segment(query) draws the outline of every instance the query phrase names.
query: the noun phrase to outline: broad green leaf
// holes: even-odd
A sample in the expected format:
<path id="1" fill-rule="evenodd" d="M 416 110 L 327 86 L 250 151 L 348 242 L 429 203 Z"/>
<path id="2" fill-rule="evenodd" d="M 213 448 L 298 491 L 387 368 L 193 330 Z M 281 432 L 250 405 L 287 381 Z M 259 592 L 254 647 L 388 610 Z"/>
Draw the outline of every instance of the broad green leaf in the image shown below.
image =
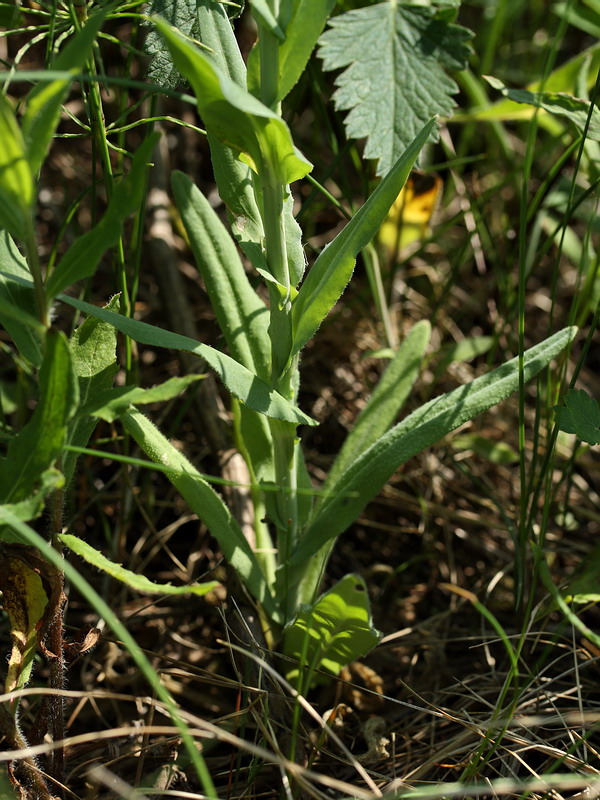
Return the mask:
<path id="1" fill-rule="evenodd" d="M 579 439 L 591 445 L 600 444 L 600 406 L 597 400 L 589 395 L 583 390 L 569 390 L 564 399 L 564 407 L 555 407 L 557 424 L 562 431 L 577 435 Z"/>
<path id="2" fill-rule="evenodd" d="M 596 107 L 591 105 L 589 101 L 561 92 L 534 92 L 524 89 L 509 89 L 497 78 L 487 77 L 488 82 L 510 100 L 522 104 L 530 105 L 540 108 L 549 113 L 569 119 L 575 126 L 579 132 L 583 133 L 588 119 L 591 115 L 587 132 L 588 138 L 600 142 L 600 110 Z"/>
<path id="3" fill-rule="evenodd" d="M 71 83 L 71 79 L 60 79 L 54 81 L 40 83 L 31 90 L 27 96 L 25 113 L 22 122 L 22 130 L 31 171 L 35 176 L 40 168 L 47 153 L 60 118 L 61 106 L 65 99 Z M 74 75 L 79 71 L 91 52 L 92 46 L 106 16 L 106 10 L 102 10 L 89 17 L 85 26 L 75 34 L 48 69 L 59 71 L 71 71 Z"/>
<path id="4" fill-rule="evenodd" d="M 144 40 L 144 49 L 151 58 L 147 71 L 147 79 L 151 82 L 167 89 L 174 89 L 182 82 L 182 78 L 174 63 L 170 52 L 164 41 L 154 26 L 150 25 Z M 151 15 L 159 15 L 176 28 L 184 35 L 197 40 L 199 36 L 197 9 L 197 0 L 149 0 L 146 14 Z"/>
<path id="5" fill-rule="evenodd" d="M 37 518 L 43 513 L 48 496 L 55 490 L 64 486 L 65 482 L 63 474 L 56 469 L 49 469 L 40 474 L 37 490 L 25 499 L 13 504 L 5 504 L 4 508 L 8 509 L 19 519 L 26 522 Z M 6 533 L 6 531 L 2 531 L 2 541 L 13 541 L 11 535 Z"/>
<path id="6" fill-rule="evenodd" d="M 270 352 L 270 341 L 268 335 L 268 310 L 251 286 L 233 241 L 208 201 L 183 173 L 174 172 L 172 176 L 173 195 L 180 213 L 199 269 L 220 327 L 231 355 L 238 361 L 260 377 L 266 380 L 269 376 Z"/>
<path id="7" fill-rule="evenodd" d="M 275 619 L 276 613 L 274 602 L 259 564 L 240 528 L 222 499 L 203 478 L 194 467 L 145 416 L 134 409 L 124 415 L 122 419 L 126 429 L 146 454 L 154 461 L 172 469 L 168 474 L 169 479 L 191 508 L 205 524 L 217 541 L 226 559 L 236 571 L 250 592 L 263 606 L 267 614 Z"/>
<path id="8" fill-rule="evenodd" d="M 495 370 L 471 382 L 427 403 L 408 416 L 372 445 L 332 483 L 326 482 L 324 489 L 328 494 L 318 506 L 291 560 L 293 567 L 301 568 L 321 546 L 341 533 L 355 520 L 367 504 L 378 492 L 398 467 L 467 421 L 505 399 L 519 388 L 518 358 L 514 358 Z M 524 353 L 524 377 L 527 381 L 536 375 L 574 339 L 577 330 L 567 327 Z"/>
<path id="9" fill-rule="evenodd" d="M 335 0 L 296 0 L 288 5 L 292 8 L 287 21 L 279 20 L 285 34 L 278 47 L 278 61 L 279 75 L 276 101 L 280 102 L 287 96 L 302 74 L 313 50 L 335 5 Z M 260 60 L 259 49 L 255 46 L 250 54 L 248 62 L 248 89 L 258 97 L 260 76 Z"/>
<path id="10" fill-rule="evenodd" d="M 9 444 L 7 456 L 0 464 L 0 503 L 15 503 L 26 498 L 37 489 L 43 473 L 52 466 L 61 453 L 66 434 L 67 424 L 77 405 L 78 390 L 75 381 L 67 340 L 62 332 L 50 329 L 46 336 L 44 359 L 39 374 L 40 400 L 29 422 Z"/>
<path id="11" fill-rule="evenodd" d="M 199 584 L 195 583 L 179 586 L 175 586 L 169 583 L 158 584 L 151 581 L 143 575 L 137 574 L 117 563 L 111 561 L 99 551 L 80 538 L 70 534 L 59 534 L 58 537 L 65 546 L 88 563 L 139 592 L 147 594 L 174 595 L 192 594 L 202 597 L 220 585 L 216 580 Z"/>
<path id="12" fill-rule="evenodd" d="M 189 79 L 196 96 L 199 110 L 207 130 L 222 142 L 241 154 L 242 159 L 261 176 L 266 176 L 277 185 L 285 185 L 303 177 L 311 170 L 312 166 L 295 148 L 288 127 L 280 117 L 235 83 L 198 49 L 181 37 L 179 33 L 157 17 L 154 22 L 165 39 L 171 51 L 175 65 Z"/>
<path id="13" fill-rule="evenodd" d="M 315 421 L 290 403 L 244 366 L 225 354 L 209 346 L 187 337 L 126 317 L 66 295 L 60 295 L 59 299 L 89 315 L 107 322 L 126 335 L 140 343 L 190 352 L 204 359 L 217 373 L 228 390 L 235 396 L 255 411 L 270 417 L 298 424 L 315 425 Z"/>
<path id="14" fill-rule="evenodd" d="M 321 38 L 319 52 L 325 71 L 345 69 L 335 80 L 336 90 L 332 98 L 338 111 L 350 111 L 345 120 L 346 135 L 350 138 L 367 138 L 364 158 L 378 159 L 377 174 L 385 176 L 428 119 L 437 114 L 449 116 L 455 104 L 451 96 L 457 92 L 457 86 L 444 70 L 464 70 L 470 51 L 469 42 L 473 34 L 463 27 L 450 23 L 433 8 L 385 1 L 376 5 L 351 11 L 332 18 L 328 29 Z M 437 130 L 432 128 L 429 135 L 433 141 L 437 138 Z"/>
<path id="15" fill-rule="evenodd" d="M 139 209 L 145 188 L 145 173 L 158 134 L 153 134 L 146 139 L 138 149 L 133 159 L 130 172 L 116 186 L 105 214 L 92 230 L 77 239 L 63 257 L 49 278 L 46 285 L 46 294 L 50 300 L 57 296 L 61 291 L 77 281 L 93 275 L 103 254 L 117 242 L 121 234 L 121 225 L 130 214 Z"/>
<path id="16" fill-rule="evenodd" d="M 34 327 L 31 321 L 36 315 L 37 311 L 33 289 L 29 286 L 24 286 L 12 280 L 10 276 L 17 276 L 28 281 L 32 278 L 25 259 L 7 231 L 0 231 L 0 297 L 2 301 L 0 308 L 0 322 L 10 334 L 20 353 L 35 366 L 40 366 L 42 359 L 42 342 L 45 331 Z M 21 310 L 25 316 L 19 319 L 14 315 Z"/>
<path id="17" fill-rule="evenodd" d="M 296 676 L 300 668 L 303 672 L 302 693 L 308 689 L 316 670 L 323 670 L 334 676 L 338 675 L 344 666 L 369 652 L 379 641 L 382 635 L 372 625 L 370 606 L 366 583 L 360 576 L 351 574 L 346 576 L 310 606 L 303 606 L 284 632 L 284 655 L 298 660 L 299 668 L 293 669 L 288 678 Z"/>
<path id="18" fill-rule="evenodd" d="M 292 355 L 298 352 L 314 334 L 327 314 L 340 297 L 352 275 L 357 254 L 372 240 L 405 182 L 418 155 L 435 125 L 435 120 L 430 120 L 412 142 L 366 202 L 334 240 L 323 250 L 310 270 L 300 289 L 292 308 L 293 338 Z"/>
<path id="19" fill-rule="evenodd" d="M 202 379 L 202 375 L 193 374 L 185 376 L 172 378 L 158 385 L 148 389 L 132 386 L 124 386 L 105 390 L 98 393 L 79 409 L 79 414 L 95 416 L 109 422 L 113 422 L 124 414 L 131 405 L 140 405 L 164 402 L 175 397 L 186 389 L 190 384 Z"/>
<path id="20" fill-rule="evenodd" d="M 25 239 L 29 218 L 35 200 L 34 179 L 27 157 L 26 146 L 13 109 L 8 99 L 0 92 L 0 227 L 5 228 L 14 238 Z"/>
<path id="21" fill-rule="evenodd" d="M 117 336 L 115 328 L 107 323 L 89 316 L 74 332 L 69 343 L 74 371 L 79 387 L 79 409 L 102 392 L 110 388 L 118 368 L 116 357 Z M 86 446 L 97 424 L 97 419 L 82 417 L 79 412 L 69 426 L 66 444 L 81 447 Z M 78 455 L 71 451 L 64 452 L 62 468 L 68 485 L 72 478 Z M 118 306 L 119 300 L 117 295 L 107 305 L 108 311 Z"/>
<path id="22" fill-rule="evenodd" d="M 413 327 L 383 374 L 366 406 L 361 412 L 352 431 L 348 436 L 328 476 L 328 481 L 335 483 L 337 477 L 341 474 L 365 451 L 386 432 L 398 415 L 410 393 L 419 373 L 423 357 L 429 341 L 431 330 L 429 322 L 421 321 Z"/>

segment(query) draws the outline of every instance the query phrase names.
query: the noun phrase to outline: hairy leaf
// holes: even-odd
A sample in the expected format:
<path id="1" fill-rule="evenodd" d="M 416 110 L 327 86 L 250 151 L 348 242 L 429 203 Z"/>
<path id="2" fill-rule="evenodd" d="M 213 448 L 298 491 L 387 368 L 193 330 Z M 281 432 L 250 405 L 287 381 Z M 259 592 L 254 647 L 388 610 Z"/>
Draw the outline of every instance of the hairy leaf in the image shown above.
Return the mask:
<path id="1" fill-rule="evenodd" d="M 304 177 L 313 167 L 295 148 L 287 125 L 281 118 L 233 81 L 196 47 L 189 43 L 175 30 L 159 18 L 154 18 L 155 24 L 165 39 L 178 69 L 189 79 L 197 99 L 198 108 L 207 130 L 224 143 L 239 153 L 242 160 L 262 175 L 269 175 L 276 184 L 284 185 Z"/>
<path id="2" fill-rule="evenodd" d="M 35 200 L 34 183 L 33 175 L 27 157 L 27 149 L 13 109 L 6 95 L 0 94 L 0 226 L 6 229 L 13 237 L 23 239 L 26 235 L 28 215 Z"/>
<path id="3" fill-rule="evenodd" d="M 358 516 L 367 503 L 374 497 L 396 469 L 413 456 L 422 451 L 462 424 L 503 400 L 519 388 L 519 367 L 517 357 L 491 372 L 440 397 L 435 398 L 412 413 L 373 444 L 331 484 L 327 481 L 324 488 L 329 494 L 318 507 L 291 559 L 291 565 L 300 567 L 324 544 L 344 531 Z M 577 328 L 566 328 L 525 352 L 524 359 L 524 376 L 527 381 L 535 376 L 574 339 Z"/>
<path id="4" fill-rule="evenodd" d="M 155 27 L 150 25 L 145 40 L 144 49 L 152 58 L 147 71 L 147 79 L 151 82 L 169 89 L 175 89 L 182 81 L 182 77 L 174 64 L 170 51 L 166 44 L 164 39 L 158 32 Z M 198 38 L 197 0 L 150 0 L 147 9 L 147 15 L 159 15 L 185 35 L 194 39 Z"/>
<path id="5" fill-rule="evenodd" d="M 357 254 L 372 240 L 406 180 L 415 160 L 434 126 L 434 120 L 430 120 L 406 149 L 366 202 L 337 236 L 322 252 L 313 265 L 300 289 L 292 310 L 293 336 L 293 353 L 298 352 L 314 334 L 327 314 L 340 297 L 352 274 Z"/>
<path id="6" fill-rule="evenodd" d="M 325 70 L 345 69 L 335 80 L 337 89 L 333 96 L 336 109 L 349 112 L 344 121 L 348 138 L 367 138 L 364 154 L 366 158 L 378 159 L 377 174 L 385 175 L 425 123 L 435 114 L 449 115 L 455 104 L 451 97 L 458 90 L 455 83 L 444 71 L 464 69 L 470 51 L 468 43 L 473 35 L 467 29 L 447 21 L 445 14 L 438 14 L 434 8 L 390 2 L 384 2 L 370 7 L 353 10 L 332 18 L 328 30 L 321 36 L 319 53 Z M 431 140 L 437 139 L 437 131 L 431 130 Z"/>
<path id="7" fill-rule="evenodd" d="M 276 612 L 272 596 L 255 555 L 230 511 L 221 498 L 204 479 L 191 463 L 180 453 L 144 415 L 134 409 L 123 415 L 123 423 L 126 429 L 142 449 L 152 460 L 169 468 L 168 476 L 175 488 L 179 491 L 190 507 L 201 518 L 217 541 L 225 557 L 238 574 L 252 595 L 263 604 L 266 612 L 272 617 Z"/>
<path id="8" fill-rule="evenodd" d="M 317 424 L 314 420 L 284 398 L 258 377 L 229 356 L 209 346 L 192 339 L 130 318 L 65 295 L 59 295 L 62 301 L 92 316 L 110 323 L 119 331 L 141 343 L 190 352 L 203 358 L 217 373 L 229 391 L 253 410 L 271 417 L 289 422 L 312 425 Z"/>
<path id="9" fill-rule="evenodd" d="M 179 586 L 175 586 L 169 583 L 163 584 L 154 583 L 144 576 L 136 573 L 110 560 L 99 551 L 78 537 L 70 534 L 58 534 L 60 541 L 73 552 L 95 567 L 139 592 L 148 594 L 177 595 L 193 594 L 199 596 L 203 596 L 220 585 L 217 581 L 211 581 L 200 584 L 195 583 Z"/>

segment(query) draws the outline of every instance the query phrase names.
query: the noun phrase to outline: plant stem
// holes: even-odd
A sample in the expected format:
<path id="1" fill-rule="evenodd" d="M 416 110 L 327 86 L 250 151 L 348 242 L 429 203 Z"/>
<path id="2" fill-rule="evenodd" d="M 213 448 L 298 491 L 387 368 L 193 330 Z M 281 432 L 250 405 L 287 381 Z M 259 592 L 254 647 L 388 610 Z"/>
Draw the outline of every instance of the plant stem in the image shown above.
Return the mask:
<path id="1" fill-rule="evenodd" d="M 45 292 L 37 245 L 37 241 L 33 219 L 28 220 L 25 243 L 26 255 L 27 262 L 32 275 L 34 286 L 34 291 L 38 315 L 41 322 L 47 329 L 50 325 L 48 304 Z"/>

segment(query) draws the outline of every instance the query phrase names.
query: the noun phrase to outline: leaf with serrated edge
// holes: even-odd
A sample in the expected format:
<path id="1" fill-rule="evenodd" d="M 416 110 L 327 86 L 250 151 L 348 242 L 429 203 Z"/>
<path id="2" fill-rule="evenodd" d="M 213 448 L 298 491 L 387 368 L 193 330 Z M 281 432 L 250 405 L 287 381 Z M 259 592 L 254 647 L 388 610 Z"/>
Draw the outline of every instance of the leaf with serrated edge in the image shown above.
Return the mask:
<path id="1" fill-rule="evenodd" d="M 178 595 L 191 594 L 203 596 L 221 584 L 216 581 L 211 581 L 200 584 L 195 583 L 179 586 L 175 586 L 169 583 L 165 584 L 154 583 L 144 576 L 125 568 L 121 565 L 111 561 L 99 551 L 80 538 L 70 534 L 59 534 L 58 537 L 65 546 L 88 563 L 139 592 L 147 594 Z"/>
<path id="2" fill-rule="evenodd" d="M 329 21 L 329 29 L 321 36 L 319 54 L 325 70 L 345 69 L 335 80 L 337 89 L 332 98 L 338 111 L 350 111 L 344 120 L 348 138 L 367 138 L 364 158 L 378 159 L 377 175 L 385 175 L 425 122 L 435 114 L 449 115 L 455 105 L 452 96 L 457 90 L 457 86 L 444 70 L 464 70 L 470 51 L 468 43 L 472 36 L 471 31 L 437 17 L 434 9 L 422 6 L 386 2 L 338 15 Z M 432 131 L 431 140 L 437 139 L 437 132 Z"/>

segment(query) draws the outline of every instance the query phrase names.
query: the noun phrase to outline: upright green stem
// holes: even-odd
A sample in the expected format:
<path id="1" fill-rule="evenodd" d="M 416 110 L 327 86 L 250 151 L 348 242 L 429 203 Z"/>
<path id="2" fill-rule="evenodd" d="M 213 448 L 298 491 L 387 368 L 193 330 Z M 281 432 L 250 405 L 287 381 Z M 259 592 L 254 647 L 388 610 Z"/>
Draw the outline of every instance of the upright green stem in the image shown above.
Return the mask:
<path id="1" fill-rule="evenodd" d="M 25 243 L 26 255 L 27 262 L 32 275 L 38 316 L 42 324 L 47 328 L 50 326 L 48 302 L 46 296 L 42 274 L 33 219 L 28 220 Z"/>

